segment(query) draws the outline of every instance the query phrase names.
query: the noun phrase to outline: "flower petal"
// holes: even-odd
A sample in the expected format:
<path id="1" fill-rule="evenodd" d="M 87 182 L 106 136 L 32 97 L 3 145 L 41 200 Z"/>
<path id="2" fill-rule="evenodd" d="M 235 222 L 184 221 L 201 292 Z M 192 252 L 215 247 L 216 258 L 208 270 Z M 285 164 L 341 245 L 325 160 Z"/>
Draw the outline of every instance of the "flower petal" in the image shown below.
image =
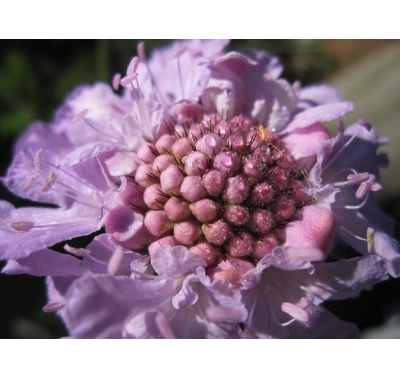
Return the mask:
<path id="1" fill-rule="evenodd" d="M 353 104 L 350 102 L 341 102 L 337 103 L 333 103 L 322 105 L 308 109 L 308 110 L 301 112 L 293 118 L 293 119 L 285 129 L 284 132 L 287 133 L 299 128 L 303 127 L 307 127 L 318 122 L 330 121 L 336 119 L 340 118 L 349 113 L 353 111 Z"/>

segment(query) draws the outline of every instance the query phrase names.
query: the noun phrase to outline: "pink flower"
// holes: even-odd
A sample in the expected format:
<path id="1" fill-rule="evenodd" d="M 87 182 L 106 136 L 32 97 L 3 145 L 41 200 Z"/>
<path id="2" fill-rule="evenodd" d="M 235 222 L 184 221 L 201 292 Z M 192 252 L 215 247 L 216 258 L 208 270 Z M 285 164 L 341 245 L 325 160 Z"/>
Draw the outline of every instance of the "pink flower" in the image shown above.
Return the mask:
<path id="1" fill-rule="evenodd" d="M 384 256 L 383 248 L 391 242 L 385 234 L 387 223 L 354 223 L 368 230 L 369 242 L 364 244 L 373 255 L 334 262 L 326 262 L 338 232 L 347 229 L 348 211 L 350 204 L 345 189 L 353 186 L 357 200 L 380 188 L 375 155 L 363 143 L 356 148 L 374 162 L 364 171 L 351 156 L 340 164 L 335 161 L 344 133 L 333 139 L 321 122 L 340 118 L 352 110 L 352 104 L 342 100 L 336 90 L 326 85 L 303 88 L 279 78 L 282 68 L 278 59 L 263 52 L 222 53 L 227 41 L 183 41 L 158 51 L 148 60 L 141 43 L 124 76 L 114 76 L 113 87 L 125 86 L 124 95 L 118 96 L 105 84 L 79 88 L 70 96 L 52 125 L 34 125 L 19 143 L 14 161 L 3 181 L 15 193 L 28 198 L 57 205 L 55 209 L 15 209 L 7 202 L 0 203 L 2 259 L 10 259 L 3 272 L 10 274 L 26 273 L 48 276 L 49 300 L 46 311 L 59 311 L 73 337 L 94 338 L 127 337 L 141 338 L 204 337 L 352 337 L 356 335 L 355 326 L 341 322 L 319 305 L 325 300 L 350 297 L 384 279 L 398 267 L 396 251 Z M 99 230 L 106 231 L 82 250 L 64 246 L 69 255 L 61 255 L 50 249 L 55 243 Z M 345 201 L 346 216 L 340 215 L 342 193 Z M 343 171 L 348 175 L 344 184 L 338 181 Z M 365 202 L 365 211 L 374 205 Z"/>

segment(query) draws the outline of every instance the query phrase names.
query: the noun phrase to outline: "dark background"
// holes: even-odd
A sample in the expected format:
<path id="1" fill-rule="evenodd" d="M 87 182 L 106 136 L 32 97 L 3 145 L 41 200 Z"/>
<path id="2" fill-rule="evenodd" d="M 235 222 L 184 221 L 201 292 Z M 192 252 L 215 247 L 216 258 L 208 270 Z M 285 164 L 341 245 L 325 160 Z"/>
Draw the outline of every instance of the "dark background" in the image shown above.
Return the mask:
<path id="1" fill-rule="evenodd" d="M 137 41 L 118 40 L 26 41 L 1 41 L 0 51 L 0 176 L 4 176 L 11 161 L 14 142 L 20 133 L 35 119 L 50 121 L 55 110 L 62 102 L 66 95 L 78 84 L 100 81 L 110 82 L 114 72 L 124 72 L 132 56 L 136 54 Z M 279 55 L 285 67 L 283 76 L 291 82 L 300 79 L 303 85 L 326 81 L 338 82 L 351 80 L 351 70 L 361 70 L 365 61 L 378 61 L 388 51 L 399 48 L 399 41 L 385 40 L 235 40 L 228 46 L 229 50 L 257 48 Z M 28 276 L 12 276 L 0 275 L 0 338 L 55 338 L 68 335 L 57 315 L 43 313 L 42 308 L 46 303 L 44 279 Z M 356 323 L 362 331 L 381 326 L 391 317 L 400 311 L 400 280 L 391 279 L 376 286 L 372 291 L 364 292 L 356 299 L 327 303 L 326 307 L 341 318 Z M 390 190 L 390 195 L 380 195 L 379 199 L 385 211 L 395 218 L 398 224 L 400 216 L 400 197 L 396 176 L 386 182 Z M 0 185 L 0 198 L 9 201 L 18 206 L 32 204 L 15 197 Z M 168 44 L 166 40 L 145 40 L 148 56 L 152 48 Z M 393 93 L 389 87 L 388 96 L 400 99 L 400 93 Z M 379 118 L 375 121 L 384 123 L 387 119 Z M 399 240 L 399 226 L 395 235 Z M 400 120 L 400 102 L 398 108 Z M 345 98 L 352 101 L 356 98 Z"/>

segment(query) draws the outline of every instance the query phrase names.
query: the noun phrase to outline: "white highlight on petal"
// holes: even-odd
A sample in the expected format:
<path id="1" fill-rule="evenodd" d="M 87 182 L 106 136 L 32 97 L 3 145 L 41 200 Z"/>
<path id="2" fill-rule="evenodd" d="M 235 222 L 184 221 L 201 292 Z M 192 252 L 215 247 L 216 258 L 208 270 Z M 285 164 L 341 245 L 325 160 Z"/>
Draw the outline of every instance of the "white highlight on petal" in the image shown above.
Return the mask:
<path id="1" fill-rule="evenodd" d="M 118 246 L 114 251 L 109 261 L 107 270 L 109 275 L 115 276 L 117 273 L 122 261 L 124 254 L 122 247 Z"/>
<path id="2" fill-rule="evenodd" d="M 166 339 L 176 339 L 176 337 L 171 327 L 169 322 L 164 313 L 160 312 L 158 312 L 155 317 L 155 322 L 159 331 L 160 331 L 161 335 Z"/>

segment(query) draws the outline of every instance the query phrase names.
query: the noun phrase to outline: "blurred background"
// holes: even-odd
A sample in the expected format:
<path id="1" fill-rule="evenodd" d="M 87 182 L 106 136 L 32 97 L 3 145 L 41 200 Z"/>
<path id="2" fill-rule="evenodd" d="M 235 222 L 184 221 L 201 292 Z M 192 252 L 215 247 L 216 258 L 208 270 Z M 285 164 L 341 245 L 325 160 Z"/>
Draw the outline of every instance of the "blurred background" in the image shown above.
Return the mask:
<path id="1" fill-rule="evenodd" d="M 381 137 L 389 137 L 392 144 L 380 150 L 389 156 L 390 166 L 382 172 L 383 191 L 377 194 L 384 211 L 396 219 L 397 224 L 395 238 L 400 239 L 399 221 L 400 217 L 400 131 L 400 41 L 396 40 L 233 40 L 228 47 L 229 50 L 260 49 L 279 55 L 285 67 L 283 77 L 290 81 L 300 80 L 304 86 L 321 82 L 328 82 L 339 88 L 345 99 L 355 103 L 355 111 L 344 119 L 347 127 L 360 116 L 372 123 Z M 74 87 L 80 84 L 101 81 L 110 82 L 114 72 L 124 72 L 132 56 L 136 54 L 137 40 L 95 40 L 27 41 L 11 40 L 0 42 L 0 176 L 4 176 L 11 161 L 14 142 L 30 123 L 38 119 L 50 121 L 55 110 Z M 56 338 L 68 335 L 57 315 L 43 313 L 42 308 L 46 302 L 45 284 L 43 279 L 29 276 L 10 276 L 0 275 L 0 338 Z M 340 318 L 357 324 L 363 337 L 400 338 L 400 280 L 391 279 L 378 285 L 371 291 L 363 292 L 358 298 L 326 303 L 326 307 Z M 0 185 L 0 198 L 19 206 L 32 204 L 15 197 Z M 169 40 L 145 40 L 148 56 L 153 48 L 168 44 Z M 335 135 L 337 123 L 328 125 Z"/>

